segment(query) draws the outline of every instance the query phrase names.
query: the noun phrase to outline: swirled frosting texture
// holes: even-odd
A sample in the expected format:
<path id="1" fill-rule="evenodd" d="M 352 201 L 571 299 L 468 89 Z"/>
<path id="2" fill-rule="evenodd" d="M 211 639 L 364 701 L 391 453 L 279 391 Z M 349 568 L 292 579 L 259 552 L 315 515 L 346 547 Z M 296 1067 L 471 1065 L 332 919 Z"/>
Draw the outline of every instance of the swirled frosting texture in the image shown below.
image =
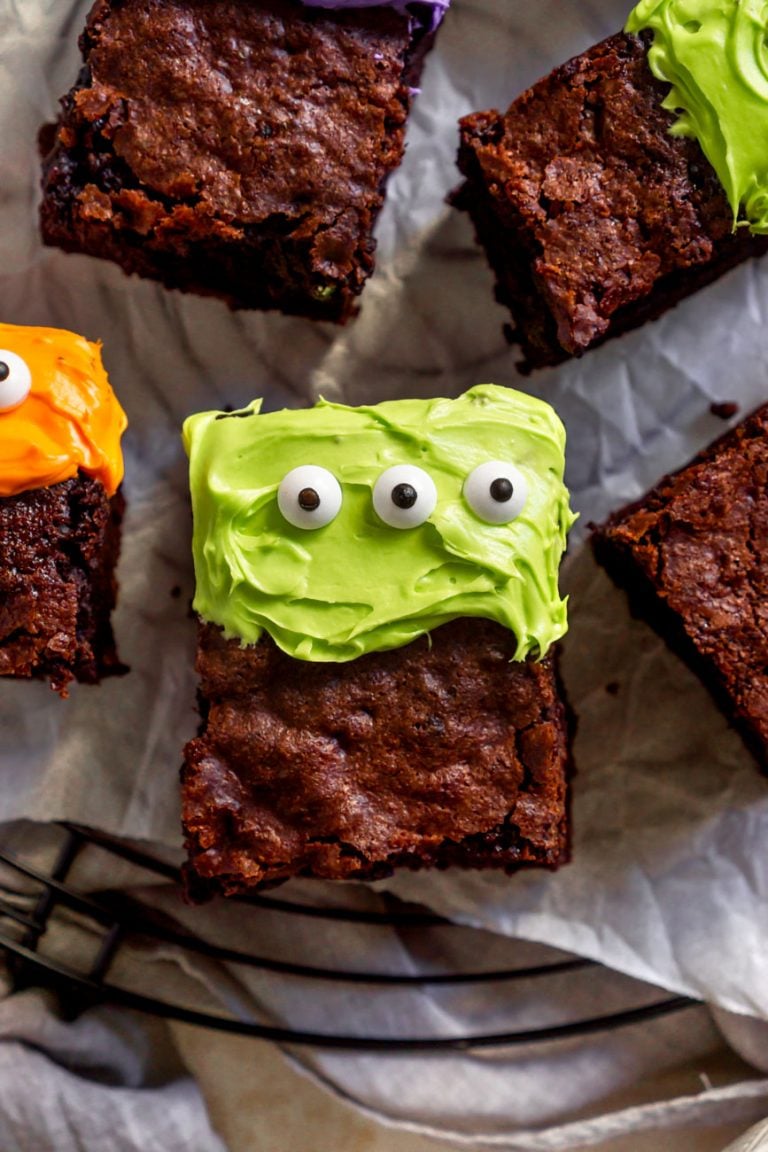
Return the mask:
<path id="1" fill-rule="evenodd" d="M 726 192 L 736 224 L 746 224 L 753 233 L 768 234 L 768 50 L 765 43 L 768 26 L 768 4 L 763 0 L 641 0 L 630 15 L 626 28 L 629 33 L 650 29 L 654 36 L 648 60 L 655 77 L 672 85 L 663 107 L 679 114 L 671 132 L 696 139 L 716 172 Z"/>
<path id="2" fill-rule="evenodd" d="M 189 457 L 194 524 L 193 546 L 197 584 L 194 605 L 200 616 L 247 644 L 256 642 L 264 630 L 292 657 L 314 661 L 347 661 L 369 652 L 400 647 L 441 624 L 459 617 L 482 617 L 498 621 L 516 634 L 516 659 L 543 654 L 567 629 L 566 605 L 558 593 L 558 570 L 572 516 L 563 480 L 565 432 L 553 409 L 541 400 L 504 388 L 483 384 L 455 400 L 404 400 L 357 408 L 321 401 L 313 409 L 260 414 L 260 400 L 236 414 L 205 413 L 188 418 L 183 431 Z M 305 463 L 327 467 L 342 485 L 342 510 L 329 525 L 311 532 L 290 526 L 278 509 L 276 494 L 283 476 Z M 415 464 L 429 473 L 437 488 L 437 505 L 424 525 L 406 530 L 388 527 L 376 516 L 371 497 L 376 480 L 386 469 L 399 464 Z M 528 482 L 528 500 L 520 516 L 508 525 L 487 525 L 472 512 L 463 495 L 464 480 L 477 466 L 490 459 L 513 462 Z"/>
<path id="3" fill-rule="evenodd" d="M 120 439 L 126 424 L 126 417 L 111 388 L 101 361 L 100 347 L 75 334 L 58 329 L 0 324 L 0 349 L 16 353 L 25 361 L 31 371 L 32 383 L 29 394 L 18 407 L 0 413 L 0 496 L 8 497 L 30 489 L 46 487 L 73 477 L 80 470 L 101 482 L 110 496 L 115 492 L 123 476 L 123 462 Z"/>
<path id="4" fill-rule="evenodd" d="M 434 31 L 442 20 L 452 0 L 303 0 L 304 4 L 311 7 L 321 7 L 331 9 L 337 9 L 371 7 L 392 7 L 422 24 L 430 31 Z"/>

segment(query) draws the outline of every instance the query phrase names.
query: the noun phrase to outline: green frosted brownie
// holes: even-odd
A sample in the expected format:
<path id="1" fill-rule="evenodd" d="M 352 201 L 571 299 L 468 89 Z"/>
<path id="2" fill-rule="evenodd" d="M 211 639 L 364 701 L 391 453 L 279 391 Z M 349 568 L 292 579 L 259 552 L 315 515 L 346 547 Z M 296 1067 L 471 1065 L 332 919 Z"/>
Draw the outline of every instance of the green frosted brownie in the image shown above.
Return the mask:
<path id="1" fill-rule="evenodd" d="M 375 878 L 402 866 L 518 867 L 529 863 L 554 867 L 567 857 L 568 721 L 556 670 L 556 643 L 566 629 L 566 607 L 558 592 L 558 569 L 572 517 L 563 483 L 564 430 L 549 405 L 511 390 L 482 385 L 456 400 L 396 401 L 364 408 L 322 403 L 310 410 L 260 414 L 257 405 L 234 414 L 208 413 L 190 419 L 185 427 L 192 486 L 202 728 L 185 752 L 182 805 L 193 889 L 231 892 L 296 874 L 336 878 Z"/>

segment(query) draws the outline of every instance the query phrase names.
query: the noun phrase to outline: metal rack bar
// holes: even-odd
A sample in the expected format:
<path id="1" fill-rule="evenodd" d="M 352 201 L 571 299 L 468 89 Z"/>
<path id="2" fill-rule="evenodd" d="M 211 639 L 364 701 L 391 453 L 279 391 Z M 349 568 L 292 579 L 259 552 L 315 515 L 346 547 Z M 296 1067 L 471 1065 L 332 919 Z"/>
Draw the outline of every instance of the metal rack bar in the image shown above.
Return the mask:
<path id="1" fill-rule="evenodd" d="M 252 905 L 275 911 L 299 915 L 307 917 L 390 927 L 399 925 L 422 926 L 451 925 L 450 921 L 436 914 L 423 910 L 400 909 L 386 912 L 369 911 L 339 907 L 327 907 L 310 905 L 302 902 L 290 901 L 262 893 L 253 893 L 229 898 L 234 902 Z M 144 852 L 131 845 L 124 844 L 103 833 L 63 821 L 60 826 L 87 839 L 110 853 L 164 877 L 177 884 L 181 884 L 181 873 L 179 869 Z"/>
<path id="2" fill-rule="evenodd" d="M 336 982 L 406 986 L 472 984 L 533 979 L 590 967 L 594 962 L 582 957 L 543 965 L 484 971 L 412 974 L 388 973 L 322 967 L 276 959 L 221 946 L 156 922 L 154 910 L 117 896 L 118 905 L 109 907 L 48 877 L 10 853 L 0 851 L 0 863 L 51 890 L 59 904 L 90 917 L 113 931 L 119 927 L 124 937 L 127 930 L 140 936 L 173 944 L 181 948 L 213 959 L 288 975 Z"/>
<path id="3" fill-rule="evenodd" d="M 0 898 L 0 917 L 8 918 L 22 926 L 34 931 L 38 930 L 40 926 L 34 918 L 21 912 L 3 898 Z"/>
<path id="4" fill-rule="evenodd" d="M 261 1038 L 288 1045 L 309 1046 L 352 1051 L 381 1052 L 462 1051 L 500 1047 L 513 1047 L 585 1036 L 621 1027 L 626 1027 L 695 1006 L 696 1002 L 684 997 L 673 997 L 660 1002 L 625 1011 L 537 1029 L 453 1037 L 392 1037 L 331 1034 L 258 1024 L 205 1013 L 151 998 L 110 984 L 96 982 L 47 957 L 43 957 L 0 933 L 0 946 L 45 973 L 50 983 L 86 994 L 90 1002 L 108 1002 L 160 1017 L 231 1033 Z"/>
<path id="5" fill-rule="evenodd" d="M 207 941 L 176 927 L 156 909 L 115 890 L 88 896 L 65 881 L 80 852 L 93 847 L 174 883 L 180 880 L 179 870 L 144 851 L 78 825 L 66 824 L 61 826 L 65 839 L 50 873 L 44 872 L 12 853 L 0 851 L 0 863 L 42 888 L 30 915 L 0 897 L 0 915 L 27 930 L 18 940 L 0 931 L 0 946 L 11 958 L 18 986 L 28 986 L 33 979 L 66 993 L 71 1009 L 107 1002 L 202 1027 L 296 1045 L 365 1052 L 433 1052 L 501 1048 L 570 1040 L 650 1021 L 695 1006 L 697 1002 L 681 996 L 666 997 L 653 1003 L 540 1028 L 456 1036 L 402 1036 L 356 1035 L 343 1031 L 327 1033 L 286 1026 L 274 1026 L 202 1011 L 110 983 L 105 978 L 123 944 L 145 940 L 160 941 L 215 960 L 299 978 L 349 984 L 369 984 L 383 987 L 449 985 L 486 985 L 495 981 L 524 981 L 600 967 L 592 961 L 577 957 L 541 965 L 484 971 L 403 973 L 371 972 L 329 968 L 253 954 Z M 259 894 L 241 900 L 258 916 L 259 909 L 286 915 L 306 916 L 373 927 L 456 927 L 442 917 L 404 907 L 375 913 L 346 908 L 323 908 Z M 58 908 L 67 908 L 104 929 L 95 960 L 85 973 L 37 950 Z"/>

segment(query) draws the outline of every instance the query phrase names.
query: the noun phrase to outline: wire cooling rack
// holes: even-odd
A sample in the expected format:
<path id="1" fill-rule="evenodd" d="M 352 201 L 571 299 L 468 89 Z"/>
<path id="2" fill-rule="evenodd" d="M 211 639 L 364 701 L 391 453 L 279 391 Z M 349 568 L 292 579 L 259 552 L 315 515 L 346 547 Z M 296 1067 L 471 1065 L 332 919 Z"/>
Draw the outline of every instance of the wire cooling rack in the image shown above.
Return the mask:
<path id="1" fill-rule="evenodd" d="M 366 985 L 379 997 L 402 987 L 518 985 L 525 981 L 567 976 L 600 966 L 586 959 L 571 958 L 533 966 L 475 971 L 375 972 L 323 966 L 240 951 L 190 933 L 159 916 L 149 899 L 134 899 L 115 891 L 87 894 L 69 881 L 73 866 L 86 854 L 100 854 L 99 868 L 108 876 L 110 863 L 128 862 L 146 882 L 180 884 L 180 873 L 174 866 L 134 846 L 75 824 L 59 824 L 60 842 L 52 868 L 43 871 L 25 859 L 25 853 L 0 850 L 0 864 L 6 883 L 0 878 L 0 946 L 8 955 L 15 987 L 44 986 L 55 989 L 72 1014 L 97 1004 L 111 1003 L 172 1020 L 288 1044 L 373 1052 L 464 1050 L 540 1044 L 614 1030 L 665 1016 L 696 1004 L 682 996 L 665 996 L 653 1002 L 532 1029 L 450 1036 L 418 1036 L 350 1035 L 343 1031 L 319 1032 L 243 1020 L 231 1015 L 206 1012 L 162 995 L 162 981 L 156 997 L 109 978 L 121 949 L 134 942 L 171 946 L 186 954 L 265 973 L 277 973 L 303 982 Z M 382 929 L 411 930 L 452 927 L 449 922 L 429 912 L 386 897 L 385 911 L 368 911 L 347 906 L 327 907 L 284 898 L 269 892 L 240 898 L 243 915 L 253 919 L 268 913 L 287 918 L 313 918 L 334 923 L 334 931 L 363 927 L 372 934 Z M 73 915 L 86 924 L 98 942 L 86 965 L 72 965 L 46 949 L 46 941 L 59 918 Z M 594 1005 L 600 1006 L 600 980 L 594 982 Z"/>

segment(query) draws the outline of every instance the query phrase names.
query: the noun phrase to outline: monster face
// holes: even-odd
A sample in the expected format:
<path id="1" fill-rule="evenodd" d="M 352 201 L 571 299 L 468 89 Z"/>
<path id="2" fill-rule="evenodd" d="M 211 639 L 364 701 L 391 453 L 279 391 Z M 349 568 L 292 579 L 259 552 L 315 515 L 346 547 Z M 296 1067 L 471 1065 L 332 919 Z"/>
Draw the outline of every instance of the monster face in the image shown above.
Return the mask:
<path id="1" fill-rule="evenodd" d="M 123 466 L 120 439 L 126 425 L 126 418 L 109 384 L 101 362 L 100 347 L 71 332 L 56 329 L 0 324 L 0 497 L 8 497 L 27 490 L 46 487 L 73 477 L 79 470 L 100 481 L 111 496 L 122 480 Z"/>
<path id="2" fill-rule="evenodd" d="M 347 661 L 368 652 L 399 647 L 451 619 L 470 616 L 496 620 L 515 633 L 517 659 L 541 655 L 566 631 L 566 607 L 558 592 L 558 570 L 572 518 L 563 481 L 565 433 L 550 405 L 505 388 L 484 384 L 455 400 L 404 400 L 357 408 L 320 401 L 313 409 L 260 414 L 260 401 L 239 413 L 204 413 L 187 419 L 183 433 L 190 461 L 197 588 L 194 605 L 200 616 L 247 644 L 256 643 L 265 629 L 285 652 L 304 661 Z"/>

